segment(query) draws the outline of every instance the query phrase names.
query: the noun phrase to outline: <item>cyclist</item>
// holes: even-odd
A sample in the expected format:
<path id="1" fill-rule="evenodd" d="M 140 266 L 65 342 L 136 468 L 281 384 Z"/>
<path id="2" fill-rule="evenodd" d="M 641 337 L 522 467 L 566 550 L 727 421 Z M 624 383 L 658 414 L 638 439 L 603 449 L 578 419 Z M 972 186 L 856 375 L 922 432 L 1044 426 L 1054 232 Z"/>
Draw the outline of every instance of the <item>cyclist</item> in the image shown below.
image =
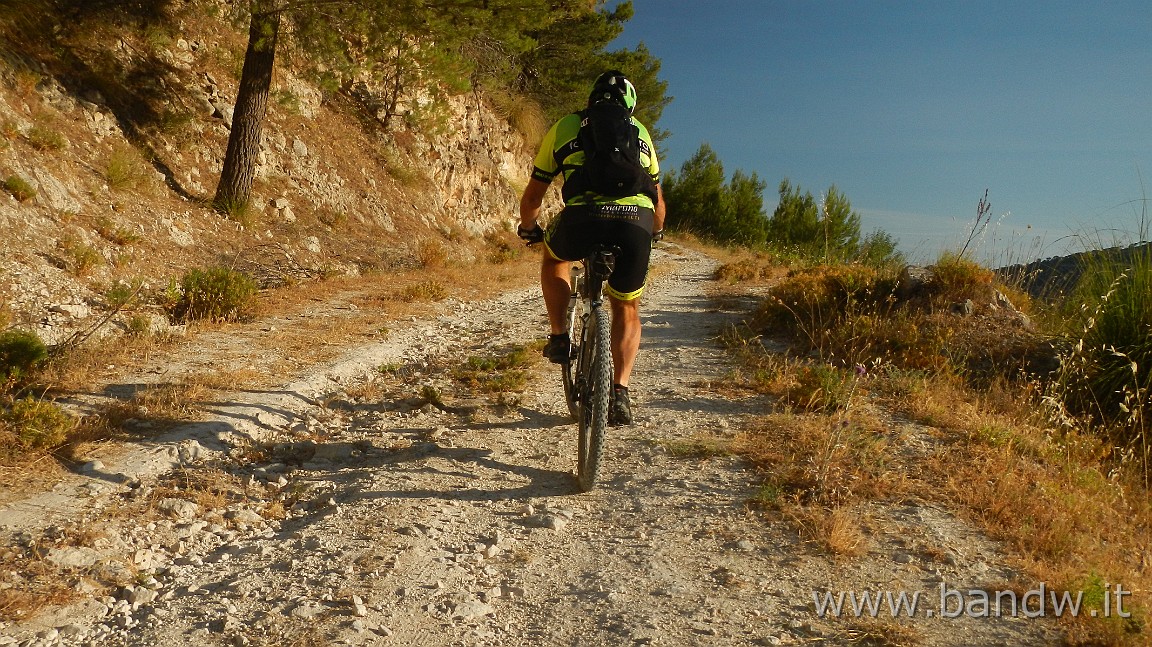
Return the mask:
<path id="1" fill-rule="evenodd" d="M 642 332 L 637 303 L 645 285 L 652 243 L 662 237 L 665 209 L 659 182 L 659 166 L 652 140 L 645 126 L 631 116 L 638 135 L 641 165 L 651 177 L 651 190 L 624 197 L 608 197 L 585 190 L 572 175 L 585 161 L 579 137 L 583 115 L 577 112 L 563 117 L 549 129 L 535 158 L 533 172 L 521 199 L 518 235 L 529 242 L 544 242 L 540 280 L 552 334 L 542 354 L 555 364 L 565 362 L 571 354 L 571 341 L 566 330 L 565 314 L 571 288 L 569 282 L 571 262 L 584 258 L 595 243 L 619 246 L 615 268 L 605 287 L 611 306 L 611 349 L 614 367 L 613 404 L 609 414 L 609 425 L 631 425 L 632 415 L 628 387 Z M 636 104 L 636 90 L 620 71 L 610 70 L 597 77 L 589 97 L 588 106 L 607 101 L 624 105 L 630 115 Z M 562 172 L 565 207 L 544 232 L 538 224 L 543 199 L 554 177 Z"/>

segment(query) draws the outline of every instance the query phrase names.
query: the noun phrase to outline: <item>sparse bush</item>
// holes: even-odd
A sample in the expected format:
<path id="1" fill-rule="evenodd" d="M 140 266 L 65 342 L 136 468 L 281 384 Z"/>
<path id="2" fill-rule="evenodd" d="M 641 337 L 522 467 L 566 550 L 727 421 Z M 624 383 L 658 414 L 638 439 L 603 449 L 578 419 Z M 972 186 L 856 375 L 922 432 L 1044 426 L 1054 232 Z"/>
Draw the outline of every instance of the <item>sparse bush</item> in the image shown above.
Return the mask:
<path id="1" fill-rule="evenodd" d="M 512 127 L 522 134 L 528 142 L 535 146 L 540 142 L 547 131 L 549 124 L 540 105 L 533 98 L 507 90 L 489 90 L 486 94 L 491 102 L 494 113 L 507 120 Z"/>
<path id="2" fill-rule="evenodd" d="M 138 279 L 129 284 L 122 282 L 118 282 L 106 290 L 104 294 L 108 308 L 113 310 L 130 305 L 140 292 L 142 281 Z"/>
<path id="3" fill-rule="evenodd" d="M 8 140 L 16 140 L 20 135 L 19 125 L 16 122 L 9 120 L 0 121 L 0 136 L 2 136 Z"/>
<path id="4" fill-rule="evenodd" d="M 67 145 L 67 141 L 63 135 L 58 131 L 47 126 L 37 125 L 29 129 L 27 136 L 29 144 L 34 148 L 41 151 L 58 151 L 64 149 Z"/>
<path id="5" fill-rule="evenodd" d="M 802 367 L 796 373 L 797 383 L 787 399 L 788 403 L 810 412 L 831 413 L 849 408 L 851 404 L 856 378 L 851 372 L 824 364 L 815 364 Z"/>
<path id="6" fill-rule="evenodd" d="M 407 302 L 424 301 L 438 301 L 442 300 L 448 296 L 448 291 L 442 284 L 434 280 L 428 280 L 422 282 L 410 285 L 402 290 L 399 295 L 400 299 Z"/>
<path id="7" fill-rule="evenodd" d="M 421 238 L 415 242 L 415 246 L 414 253 L 418 263 L 423 268 L 441 268 L 445 266 L 446 262 L 447 252 L 443 243 L 433 238 Z"/>
<path id="8" fill-rule="evenodd" d="M 20 66 L 14 73 L 14 89 L 21 97 L 26 99 L 32 96 L 35 92 L 37 87 L 43 79 L 42 75 L 26 67 Z"/>
<path id="9" fill-rule="evenodd" d="M 100 264 L 104 259 L 95 248 L 71 236 L 67 236 L 59 241 L 58 247 L 64 255 L 63 263 L 65 269 L 75 276 L 80 277 L 87 275 L 91 269 Z"/>
<path id="10" fill-rule="evenodd" d="M 253 305 L 257 289 L 255 281 L 245 273 L 222 267 L 205 269 L 193 269 L 183 275 L 170 308 L 170 316 L 177 321 L 187 321 L 204 319 L 217 322 L 236 321 L 244 317 Z"/>
<path id="11" fill-rule="evenodd" d="M 113 149 L 106 162 L 104 172 L 105 181 L 112 190 L 138 189 L 142 186 L 147 176 L 147 169 L 134 149 L 126 146 L 121 146 Z"/>
<path id="12" fill-rule="evenodd" d="M 11 329 L 0 333 L 0 386 L 18 381 L 24 378 L 47 359 L 48 353 L 47 347 L 35 332 Z"/>
<path id="13" fill-rule="evenodd" d="M 341 228 L 347 224 L 348 220 L 347 214 L 342 211 L 327 211 L 321 210 L 318 214 L 318 220 L 331 229 L 336 230 Z"/>
<path id="14" fill-rule="evenodd" d="M 929 287 L 934 305 L 945 305 L 970 299 L 987 301 L 991 297 L 995 275 L 992 271 L 957 253 L 944 251 L 932 267 L 932 274 Z"/>
<path id="15" fill-rule="evenodd" d="M 827 331 L 843 322 L 851 310 L 874 312 L 890 303 L 894 282 L 893 277 L 882 274 L 873 267 L 861 265 L 822 265 L 791 272 L 788 277 L 772 288 L 757 315 L 757 322 L 808 340 L 814 349 L 820 347 L 819 339 Z"/>
<path id="16" fill-rule="evenodd" d="M 142 337 L 148 335 L 152 330 L 151 322 L 147 316 L 137 314 L 132 316 L 127 323 L 127 334 L 136 337 Z"/>
<path id="17" fill-rule="evenodd" d="M 471 388 L 490 393 L 519 392 L 526 388 L 529 376 L 524 368 L 530 365 L 536 355 L 530 346 L 516 345 L 486 356 L 470 356 L 466 362 L 453 371 L 453 377 Z"/>
<path id="18" fill-rule="evenodd" d="M 3 182 L 3 188 L 19 202 L 24 202 L 36 196 L 36 191 L 28 181 L 16 175 L 11 175 Z"/>
<path id="19" fill-rule="evenodd" d="M 386 148 L 381 154 L 384 170 L 399 184 L 404 187 L 412 188 L 420 184 L 424 177 L 422 172 L 412 166 L 411 162 L 406 160 L 403 154 L 393 148 Z"/>
<path id="20" fill-rule="evenodd" d="M 116 245 L 123 246 L 141 241 L 141 236 L 130 229 L 121 226 L 114 223 L 106 218 L 102 217 L 97 219 L 96 224 L 96 230 L 99 235 L 106 240 Z"/>
<path id="21" fill-rule="evenodd" d="M 490 232 L 485 235 L 484 239 L 489 251 L 487 257 L 488 262 L 496 265 L 505 263 L 514 260 L 520 256 L 522 252 L 522 245 L 519 239 L 512 240 L 508 234 L 502 234 L 494 232 Z"/>
<path id="22" fill-rule="evenodd" d="M 750 257 L 737 259 L 723 264 L 716 270 L 714 277 L 718 280 L 733 284 L 755 281 L 760 281 L 771 277 L 782 264 L 778 257 L 774 254 L 757 253 Z"/>

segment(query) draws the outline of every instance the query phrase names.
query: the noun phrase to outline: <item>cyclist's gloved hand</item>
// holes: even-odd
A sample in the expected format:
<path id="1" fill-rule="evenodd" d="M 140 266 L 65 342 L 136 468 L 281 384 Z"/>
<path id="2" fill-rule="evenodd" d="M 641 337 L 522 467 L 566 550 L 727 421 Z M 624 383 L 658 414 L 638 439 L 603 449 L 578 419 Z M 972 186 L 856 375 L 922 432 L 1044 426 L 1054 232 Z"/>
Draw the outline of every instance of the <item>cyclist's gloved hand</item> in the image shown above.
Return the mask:
<path id="1" fill-rule="evenodd" d="M 654 247 L 657 242 L 663 241 L 664 236 L 664 229 L 659 230 L 655 231 L 651 234 L 651 240 Z"/>
<path id="2" fill-rule="evenodd" d="M 517 236 L 523 240 L 529 245 L 539 243 L 544 240 L 544 230 L 536 223 L 532 228 L 526 229 L 521 225 L 517 227 Z"/>

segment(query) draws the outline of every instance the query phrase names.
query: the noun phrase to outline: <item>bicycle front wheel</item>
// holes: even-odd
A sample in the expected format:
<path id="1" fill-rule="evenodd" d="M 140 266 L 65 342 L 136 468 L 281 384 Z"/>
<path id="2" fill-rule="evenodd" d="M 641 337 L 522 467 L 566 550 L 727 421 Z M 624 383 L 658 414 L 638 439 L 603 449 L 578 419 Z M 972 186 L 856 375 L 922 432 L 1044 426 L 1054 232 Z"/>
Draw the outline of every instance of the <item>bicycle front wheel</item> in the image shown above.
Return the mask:
<path id="1" fill-rule="evenodd" d="M 578 449 L 578 479 L 581 490 L 586 492 L 593 488 L 601 467 L 609 410 L 612 385 L 612 364 L 610 348 L 610 328 L 608 314 L 604 307 L 596 307 L 589 314 L 586 324 L 587 329 L 584 336 L 588 354 L 583 364 L 585 370 L 580 417 Z"/>

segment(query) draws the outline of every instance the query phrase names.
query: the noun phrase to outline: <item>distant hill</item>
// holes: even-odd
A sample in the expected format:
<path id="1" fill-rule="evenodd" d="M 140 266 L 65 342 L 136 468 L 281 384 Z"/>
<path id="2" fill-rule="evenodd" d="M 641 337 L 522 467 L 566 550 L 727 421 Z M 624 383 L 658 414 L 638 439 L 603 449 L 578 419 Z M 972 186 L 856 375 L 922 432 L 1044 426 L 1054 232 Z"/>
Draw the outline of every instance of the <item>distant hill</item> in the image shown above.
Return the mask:
<path id="1" fill-rule="evenodd" d="M 1110 257 L 1119 264 L 1130 263 L 1140 254 L 1152 254 L 1152 242 L 1143 242 L 1124 247 L 1116 247 L 1075 253 L 1070 255 L 1039 260 L 1028 263 L 1005 266 L 995 270 L 996 274 L 1005 282 L 1019 286 L 1035 298 L 1053 298 L 1067 293 L 1075 286 L 1088 262 L 1099 257 Z"/>

